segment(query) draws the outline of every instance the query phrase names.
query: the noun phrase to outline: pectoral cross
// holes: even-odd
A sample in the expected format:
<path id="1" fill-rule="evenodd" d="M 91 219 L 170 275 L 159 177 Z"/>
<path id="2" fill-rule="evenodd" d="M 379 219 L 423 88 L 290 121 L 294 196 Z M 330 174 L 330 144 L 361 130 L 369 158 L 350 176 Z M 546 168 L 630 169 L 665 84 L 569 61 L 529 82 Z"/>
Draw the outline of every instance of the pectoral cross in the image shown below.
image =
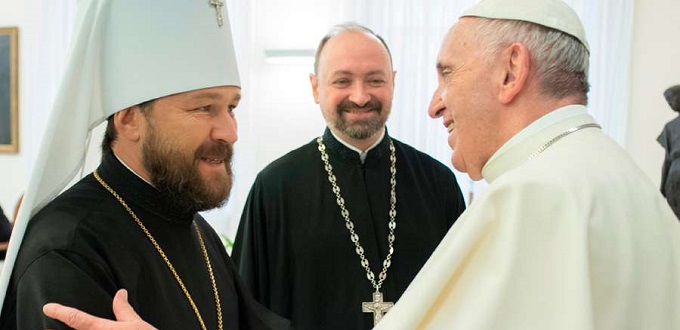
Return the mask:
<path id="1" fill-rule="evenodd" d="M 383 294 L 377 291 L 373 293 L 373 302 L 362 302 L 362 309 L 364 313 L 373 313 L 374 321 L 374 326 L 378 324 L 378 323 L 382 318 L 384 313 L 386 313 L 394 304 L 391 302 L 383 302 Z"/>
<path id="2" fill-rule="evenodd" d="M 209 3 L 210 5 L 215 7 L 217 17 L 218 27 L 221 27 L 223 24 L 223 19 L 222 8 L 224 5 L 224 1 L 222 0 L 210 0 Z"/>

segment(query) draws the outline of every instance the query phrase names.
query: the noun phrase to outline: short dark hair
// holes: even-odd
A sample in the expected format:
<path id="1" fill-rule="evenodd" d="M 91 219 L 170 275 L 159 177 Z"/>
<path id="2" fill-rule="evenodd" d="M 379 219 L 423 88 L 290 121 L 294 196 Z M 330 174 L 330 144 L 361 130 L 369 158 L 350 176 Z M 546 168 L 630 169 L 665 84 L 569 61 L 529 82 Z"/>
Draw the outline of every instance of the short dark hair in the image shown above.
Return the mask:
<path id="1" fill-rule="evenodd" d="M 117 131 L 114 124 L 113 117 L 115 115 L 112 115 L 107 118 L 107 125 L 101 145 L 102 157 L 113 153 L 112 148 L 113 143 L 116 141 L 117 135 Z M 150 112 L 150 110 L 155 99 L 135 105 L 141 108 L 142 113 L 147 117 Z"/>
<path id="2" fill-rule="evenodd" d="M 680 112 L 680 85 L 674 85 L 676 86 L 672 86 L 665 90 L 663 94 L 667 102 L 671 108 L 672 109 L 677 112 Z"/>
<path id="3" fill-rule="evenodd" d="M 346 23 L 340 24 L 333 26 L 327 34 L 320 41 L 316 50 L 314 64 L 314 74 L 317 75 L 320 55 L 325 45 L 331 38 L 340 34 L 344 32 L 363 32 L 376 37 L 380 41 L 387 51 L 390 59 L 390 64 L 392 64 L 392 58 L 390 50 L 383 38 L 377 34 L 369 28 L 354 22 L 348 22 Z"/>

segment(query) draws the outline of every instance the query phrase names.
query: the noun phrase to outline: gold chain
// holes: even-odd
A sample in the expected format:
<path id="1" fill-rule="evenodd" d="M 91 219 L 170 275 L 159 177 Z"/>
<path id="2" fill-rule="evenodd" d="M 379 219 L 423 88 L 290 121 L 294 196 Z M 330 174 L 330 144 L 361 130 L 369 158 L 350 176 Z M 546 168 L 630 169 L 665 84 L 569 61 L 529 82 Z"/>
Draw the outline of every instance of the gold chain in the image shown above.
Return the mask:
<path id="1" fill-rule="evenodd" d="M 168 267 L 178 283 L 190 304 L 203 330 L 207 330 L 206 326 L 200 313 L 190 294 L 184 284 L 174 267 L 160 246 L 152 235 L 132 210 L 118 194 L 101 178 L 96 170 L 92 173 L 96 179 L 106 190 L 110 192 L 127 211 L 132 217 L 146 235 Z M 220 299 L 215 279 L 202 235 L 195 221 L 193 225 L 197 234 L 202 253 L 206 263 L 214 295 L 217 313 L 218 325 L 219 330 L 223 330 L 223 324 Z"/>
<path id="2" fill-rule="evenodd" d="M 341 214 L 345 220 L 346 227 L 350 234 L 350 240 L 354 243 L 356 252 L 359 256 L 361 261 L 361 265 L 367 273 L 367 277 L 377 292 L 379 292 L 382 285 L 386 278 L 388 270 L 391 264 L 391 259 L 394 251 L 393 244 L 395 238 L 394 231 L 396 227 L 396 157 L 394 144 L 390 138 L 390 170 L 391 174 L 390 183 L 391 187 L 390 192 L 390 207 L 389 214 L 390 220 L 388 223 L 389 232 L 388 237 L 388 254 L 383 262 L 383 267 L 376 284 L 374 272 L 370 268 L 369 263 L 364 254 L 364 250 L 359 241 L 359 238 L 354 229 L 354 225 L 350 218 L 349 212 L 346 208 L 344 199 L 340 193 L 340 188 L 337 184 L 337 180 L 332 170 L 328 155 L 325 150 L 326 148 L 321 136 L 317 138 L 318 147 L 324 166 L 336 197 L 336 202 L 340 208 Z"/>

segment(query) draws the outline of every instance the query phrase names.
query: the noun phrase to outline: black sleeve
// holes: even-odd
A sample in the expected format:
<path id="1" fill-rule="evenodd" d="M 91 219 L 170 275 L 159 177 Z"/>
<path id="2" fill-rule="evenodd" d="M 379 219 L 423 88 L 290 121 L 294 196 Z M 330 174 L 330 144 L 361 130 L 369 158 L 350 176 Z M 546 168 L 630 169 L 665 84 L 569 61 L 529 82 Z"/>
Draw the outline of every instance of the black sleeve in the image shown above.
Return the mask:
<path id="1" fill-rule="evenodd" d="M 32 263 L 19 278 L 17 282 L 15 313 L 16 317 L 16 329 L 70 329 L 69 327 L 44 315 L 42 311 L 43 305 L 49 302 L 55 302 L 76 308 L 96 316 L 108 319 L 115 319 L 111 307 L 113 297 L 112 292 L 113 286 L 102 283 L 101 279 L 97 280 L 81 265 L 88 264 L 93 267 L 98 267 L 88 262 L 83 258 L 70 252 L 52 251 L 41 256 Z M 105 286 L 112 286 L 107 290 Z"/>
<path id="2" fill-rule="evenodd" d="M 251 189 L 244 207 L 232 251 L 232 258 L 241 277 L 245 285 L 250 291 L 257 301 L 266 307 L 271 307 L 268 305 L 269 289 L 269 271 L 267 262 L 267 244 L 265 224 L 266 224 L 266 214 L 264 207 L 260 177 L 257 177 Z"/>
<path id="3" fill-rule="evenodd" d="M 272 312 L 256 301 L 241 277 L 239 275 L 233 261 L 224 248 L 220 248 L 220 252 L 222 253 L 227 264 L 227 267 L 234 280 L 237 293 L 239 309 L 239 326 L 241 329 L 264 330 L 285 330 L 290 329 L 290 321 Z M 216 236 L 214 239 L 219 240 Z"/>

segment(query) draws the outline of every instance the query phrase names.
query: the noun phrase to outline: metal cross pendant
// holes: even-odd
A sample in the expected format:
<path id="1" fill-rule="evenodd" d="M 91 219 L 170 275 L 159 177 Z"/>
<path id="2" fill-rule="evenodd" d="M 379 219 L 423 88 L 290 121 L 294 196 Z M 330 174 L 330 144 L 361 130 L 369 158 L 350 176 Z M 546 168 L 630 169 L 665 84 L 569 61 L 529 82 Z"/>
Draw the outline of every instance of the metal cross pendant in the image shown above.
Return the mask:
<path id="1" fill-rule="evenodd" d="M 377 291 L 373 293 L 373 302 L 362 302 L 362 309 L 364 313 L 373 313 L 374 321 L 374 326 L 378 324 L 378 323 L 382 318 L 384 313 L 387 313 L 394 303 L 390 302 L 383 302 L 383 294 Z"/>
<path id="2" fill-rule="evenodd" d="M 218 26 L 220 28 L 223 24 L 223 19 L 222 8 L 224 5 L 224 1 L 222 0 L 210 0 L 208 5 L 214 6 L 216 11 Z"/>

